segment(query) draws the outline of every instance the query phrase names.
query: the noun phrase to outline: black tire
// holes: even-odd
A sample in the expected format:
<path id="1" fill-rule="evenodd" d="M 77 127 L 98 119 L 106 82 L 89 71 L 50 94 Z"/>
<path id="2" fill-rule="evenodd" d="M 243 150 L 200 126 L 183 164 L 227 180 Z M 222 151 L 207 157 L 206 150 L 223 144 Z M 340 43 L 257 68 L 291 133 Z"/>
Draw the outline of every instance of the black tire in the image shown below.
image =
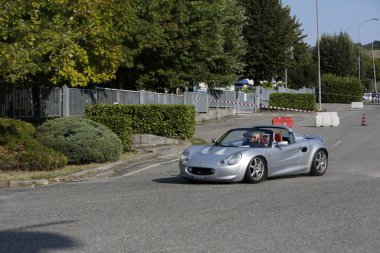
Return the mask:
<path id="1" fill-rule="evenodd" d="M 313 176 L 321 176 L 326 172 L 328 165 L 328 156 L 326 151 L 322 149 L 319 149 L 315 154 L 313 159 L 310 171 L 310 175 Z"/>
<path id="2" fill-rule="evenodd" d="M 257 156 L 259 157 L 254 157 L 250 162 L 246 170 L 245 176 L 245 180 L 248 182 L 253 183 L 259 183 L 267 179 L 267 167 L 266 162 L 264 158 Z"/>

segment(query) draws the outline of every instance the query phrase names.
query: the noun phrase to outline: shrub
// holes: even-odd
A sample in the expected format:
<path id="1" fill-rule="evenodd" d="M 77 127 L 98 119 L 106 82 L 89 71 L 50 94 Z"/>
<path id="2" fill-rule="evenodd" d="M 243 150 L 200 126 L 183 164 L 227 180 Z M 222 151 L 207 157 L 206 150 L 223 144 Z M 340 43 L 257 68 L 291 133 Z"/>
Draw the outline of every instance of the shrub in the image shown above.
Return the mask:
<path id="1" fill-rule="evenodd" d="M 297 109 L 308 110 L 312 110 L 310 111 L 316 110 L 316 98 L 314 94 L 302 94 L 282 93 L 272 93 L 271 95 L 270 93 L 270 98 L 269 102 L 270 106 Z"/>
<path id="2" fill-rule="evenodd" d="M 36 130 L 33 125 L 30 124 L 26 122 L 20 120 L 7 118 L 0 118 L 0 145 L 6 145 L 9 147 L 15 147 L 20 143 L 29 141 L 32 139 L 36 132 Z"/>
<path id="3" fill-rule="evenodd" d="M 64 167 L 67 163 L 67 158 L 61 153 L 44 146 L 33 138 L 36 131 L 34 127 L 30 124 L 19 120 L 2 118 L 0 121 L 0 170 L 6 171 L 13 170 L 50 170 Z"/>
<path id="4" fill-rule="evenodd" d="M 133 133 L 138 134 L 152 134 L 171 138 L 186 139 L 191 138 L 195 130 L 195 108 L 191 105 L 126 105 L 118 104 L 114 105 L 102 104 L 97 104 L 95 105 L 87 106 L 85 114 L 89 117 L 98 116 L 110 116 L 127 117 L 131 119 Z"/>
<path id="5" fill-rule="evenodd" d="M 132 130 L 131 121 L 130 119 L 126 117 L 116 116 L 89 116 L 88 118 L 105 126 L 112 130 L 120 139 L 122 143 L 124 152 L 125 151 L 130 151 L 133 149 L 132 144 Z"/>
<path id="6" fill-rule="evenodd" d="M 362 101 L 362 97 L 364 90 L 363 85 L 359 79 L 355 77 L 341 77 L 330 74 L 322 75 L 321 92 L 322 103 L 348 103 Z"/>
<path id="7" fill-rule="evenodd" d="M 47 121 L 38 129 L 37 137 L 43 144 L 67 155 L 69 164 L 84 164 L 94 162 L 104 162 L 116 160 L 119 158 L 122 153 L 122 145 L 121 141 L 116 134 L 106 127 L 89 119 L 72 117 L 73 118 L 59 118 Z"/>

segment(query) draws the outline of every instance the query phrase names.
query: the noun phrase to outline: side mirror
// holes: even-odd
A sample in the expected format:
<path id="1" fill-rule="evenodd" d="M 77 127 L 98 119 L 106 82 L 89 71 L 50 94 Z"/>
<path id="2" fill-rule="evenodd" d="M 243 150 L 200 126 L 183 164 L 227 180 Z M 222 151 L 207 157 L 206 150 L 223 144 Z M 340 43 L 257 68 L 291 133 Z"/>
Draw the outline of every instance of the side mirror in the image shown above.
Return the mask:
<path id="1" fill-rule="evenodd" d="M 279 147 L 285 146 L 288 146 L 288 141 L 282 141 L 280 142 L 279 142 L 275 145 Z"/>
<path id="2" fill-rule="evenodd" d="M 212 138 L 212 143 L 216 144 L 217 142 L 218 141 L 214 138 Z"/>

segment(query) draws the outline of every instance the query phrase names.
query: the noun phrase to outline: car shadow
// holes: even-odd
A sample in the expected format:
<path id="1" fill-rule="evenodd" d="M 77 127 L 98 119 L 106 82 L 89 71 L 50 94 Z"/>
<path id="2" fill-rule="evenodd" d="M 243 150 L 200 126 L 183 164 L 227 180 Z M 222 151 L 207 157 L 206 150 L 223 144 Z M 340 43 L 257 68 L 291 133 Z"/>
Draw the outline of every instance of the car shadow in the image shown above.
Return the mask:
<path id="1" fill-rule="evenodd" d="M 173 176 L 163 178 L 153 179 L 152 181 L 157 183 L 164 184 L 187 184 L 192 185 L 190 184 L 197 185 L 218 185 L 235 184 L 237 183 L 232 182 L 220 182 L 202 181 L 192 180 L 186 179 L 179 175 L 171 175 Z M 267 181 L 297 178 L 305 177 L 309 177 L 308 174 L 296 174 L 298 175 L 293 175 L 279 176 L 267 178 Z M 239 182 L 236 184 L 253 184 L 245 180 L 241 181 L 243 182 Z"/>
<path id="2" fill-rule="evenodd" d="M 9 253 L 18 252 L 23 252 L 36 253 L 45 252 L 53 250 L 69 250 L 80 246 L 82 244 L 73 238 L 57 233 L 48 232 L 28 231 L 24 231 L 27 229 L 52 225 L 53 223 L 49 223 L 47 224 L 40 224 L 32 226 L 5 230 L 0 230 L 0 251 Z M 62 224 L 62 222 L 54 223 L 54 224 Z"/>
<path id="3" fill-rule="evenodd" d="M 291 175 L 279 176 L 267 178 L 267 181 L 277 180 L 286 179 L 298 178 L 303 177 L 309 177 L 308 174 L 297 174 L 295 175 Z"/>
<path id="4" fill-rule="evenodd" d="M 215 182 L 205 181 L 201 181 L 186 179 L 183 177 L 179 175 L 171 175 L 173 176 L 163 178 L 153 179 L 152 181 L 157 183 L 168 184 L 195 184 L 195 185 L 199 184 L 206 185 L 211 184 L 209 185 L 224 184 L 230 184 L 232 183 Z"/>

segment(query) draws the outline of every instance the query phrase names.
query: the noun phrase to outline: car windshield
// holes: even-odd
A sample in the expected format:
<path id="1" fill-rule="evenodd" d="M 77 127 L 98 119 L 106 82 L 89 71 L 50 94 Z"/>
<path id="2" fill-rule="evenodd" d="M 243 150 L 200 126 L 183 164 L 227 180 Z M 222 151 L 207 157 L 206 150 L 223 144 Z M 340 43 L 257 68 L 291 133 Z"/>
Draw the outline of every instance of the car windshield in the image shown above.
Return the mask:
<path id="1" fill-rule="evenodd" d="M 234 147 L 245 147 L 264 148 L 269 147 L 272 142 L 273 131 L 271 131 L 260 129 L 234 129 L 229 131 L 218 140 L 215 145 L 217 146 Z"/>

